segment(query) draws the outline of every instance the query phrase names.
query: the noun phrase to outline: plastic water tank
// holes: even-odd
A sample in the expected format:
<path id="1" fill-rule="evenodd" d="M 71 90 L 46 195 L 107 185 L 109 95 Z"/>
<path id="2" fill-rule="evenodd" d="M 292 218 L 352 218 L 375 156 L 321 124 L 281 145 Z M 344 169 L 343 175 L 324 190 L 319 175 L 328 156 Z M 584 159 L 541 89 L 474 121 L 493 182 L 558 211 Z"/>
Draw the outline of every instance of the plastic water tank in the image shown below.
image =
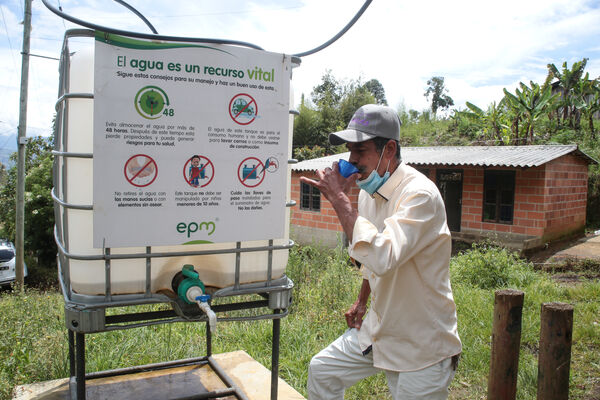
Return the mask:
<path id="1" fill-rule="evenodd" d="M 228 254 L 151 258 L 151 293 L 162 293 L 171 291 L 171 283 L 174 276 L 186 264 L 192 264 L 206 286 L 221 288 L 235 285 L 236 253 Z M 70 204 L 92 205 L 93 201 L 93 159 L 87 158 L 61 157 L 55 172 L 57 179 L 56 191 L 61 199 Z M 68 99 L 63 132 L 66 137 L 58 137 L 62 142 L 61 151 L 75 153 L 93 153 L 93 99 Z M 74 209 L 58 206 L 57 218 L 61 219 L 60 239 L 69 255 L 102 255 L 102 250 L 92 246 L 93 233 L 93 211 Z M 105 295 L 105 260 L 84 260 L 70 259 L 68 271 L 72 292 L 84 295 Z M 111 295 L 144 293 L 146 280 L 146 259 L 133 259 L 111 260 Z M 70 67 L 67 74 L 69 93 L 94 93 L 94 57 L 92 49 L 76 52 L 70 56 Z M 268 251 L 242 253 L 240 257 L 240 283 L 267 281 Z M 152 253 L 233 249 L 237 243 L 220 243 L 196 245 L 152 247 Z M 288 250 L 274 250 L 272 258 L 272 280 L 283 276 L 288 261 Z M 286 213 L 284 236 L 273 240 L 274 246 L 286 246 L 289 242 L 289 209 Z M 145 253 L 146 247 L 129 248 L 111 248 L 111 254 Z M 241 248 L 268 246 L 268 240 L 241 242 Z M 291 155 L 293 116 L 290 114 L 288 156 Z M 287 199 L 290 200 L 290 168 L 288 164 L 287 169 Z M 293 104 L 293 93 L 290 89 L 290 108 Z"/>

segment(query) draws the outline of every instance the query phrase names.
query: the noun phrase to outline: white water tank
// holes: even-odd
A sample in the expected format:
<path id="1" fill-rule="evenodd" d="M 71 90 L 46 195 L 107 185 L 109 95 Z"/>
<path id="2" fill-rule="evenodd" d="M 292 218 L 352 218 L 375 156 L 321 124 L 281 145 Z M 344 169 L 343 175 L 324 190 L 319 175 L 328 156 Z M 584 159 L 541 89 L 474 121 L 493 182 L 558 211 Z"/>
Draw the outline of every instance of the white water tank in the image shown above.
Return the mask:
<path id="1" fill-rule="evenodd" d="M 55 167 L 55 194 L 63 202 L 73 205 L 93 205 L 93 159 L 68 156 L 74 153 L 93 153 L 93 121 L 94 99 L 71 98 L 63 103 L 64 110 L 56 139 L 58 152 L 65 155 L 57 155 Z M 67 255 L 60 256 L 62 274 L 68 274 L 67 281 L 71 286 L 65 289 L 77 294 L 93 296 L 106 294 L 106 261 L 99 259 L 92 260 L 78 259 L 82 256 L 102 256 L 103 249 L 93 247 L 93 210 L 76 209 L 57 204 L 56 209 L 58 240 Z M 231 286 L 235 284 L 236 254 L 232 252 L 225 254 L 176 256 L 151 258 L 150 293 L 164 293 L 172 291 L 171 285 L 174 275 L 179 272 L 184 264 L 192 264 L 206 286 L 221 288 Z M 110 295 L 133 294 L 142 294 L 146 292 L 147 259 L 143 258 L 110 259 Z M 271 278 L 276 279 L 283 276 L 288 260 L 288 249 L 273 250 L 271 261 L 268 251 L 240 252 L 240 284 L 267 280 L 269 260 L 272 266 Z M 67 84 L 66 93 L 94 93 L 94 49 L 75 51 L 69 58 L 69 67 L 62 78 Z M 236 242 L 228 243 L 150 247 L 152 253 L 207 251 L 236 248 Z M 284 237 L 273 238 L 273 246 L 289 246 L 289 209 L 286 210 Z M 119 248 L 110 248 L 110 255 L 140 253 L 146 253 L 146 247 Z M 241 242 L 241 249 L 268 246 L 269 240 Z M 291 158 L 293 116 L 289 115 L 288 158 Z M 290 168 L 287 164 L 287 201 L 290 202 Z M 293 94 L 290 89 L 290 109 L 293 103 Z"/>

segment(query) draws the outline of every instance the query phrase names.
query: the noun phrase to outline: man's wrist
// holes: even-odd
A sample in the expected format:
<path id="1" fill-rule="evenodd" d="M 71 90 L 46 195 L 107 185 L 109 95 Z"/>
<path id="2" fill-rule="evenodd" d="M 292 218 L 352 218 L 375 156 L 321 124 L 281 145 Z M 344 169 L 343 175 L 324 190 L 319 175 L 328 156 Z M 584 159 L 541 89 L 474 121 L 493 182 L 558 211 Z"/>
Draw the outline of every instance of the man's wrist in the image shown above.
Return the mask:
<path id="1" fill-rule="evenodd" d="M 342 204 L 346 203 L 350 204 L 350 201 L 348 196 L 343 192 L 336 192 L 331 200 L 331 203 L 336 204 Z"/>

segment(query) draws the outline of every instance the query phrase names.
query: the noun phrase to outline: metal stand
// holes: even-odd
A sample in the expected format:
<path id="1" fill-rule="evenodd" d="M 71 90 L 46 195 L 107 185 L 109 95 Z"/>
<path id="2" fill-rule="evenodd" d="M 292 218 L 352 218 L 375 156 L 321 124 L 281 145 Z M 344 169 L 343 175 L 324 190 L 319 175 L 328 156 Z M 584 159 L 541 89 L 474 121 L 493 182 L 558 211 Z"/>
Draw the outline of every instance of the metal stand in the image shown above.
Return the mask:
<path id="1" fill-rule="evenodd" d="M 212 336 L 206 316 L 202 314 L 192 320 L 200 322 L 206 321 L 206 356 L 202 357 L 165 362 L 91 373 L 85 373 L 85 332 L 79 332 L 68 329 L 70 372 L 70 384 L 71 400 L 86 400 L 86 381 L 102 378 L 132 374 L 141 372 L 156 371 L 171 368 L 192 365 L 208 365 L 222 381 L 226 388 L 179 398 L 179 400 L 205 399 L 220 398 L 232 395 L 241 400 L 247 400 L 247 397 L 212 357 Z M 104 330 L 124 329 L 158 323 L 169 323 L 179 319 L 175 310 L 104 316 L 106 325 Z M 285 317 L 288 313 L 287 309 L 275 309 L 272 314 L 259 316 L 255 319 L 273 319 L 271 374 L 271 399 L 276 400 L 278 395 L 279 346 L 280 342 L 280 318 Z M 214 313 L 269 307 L 269 299 L 256 301 L 244 302 L 212 306 Z M 66 306 L 66 316 L 73 318 L 73 311 Z M 235 320 L 239 318 L 225 318 L 222 320 Z M 145 321 L 140 326 L 139 321 Z M 114 323 L 118 326 L 110 326 Z"/>

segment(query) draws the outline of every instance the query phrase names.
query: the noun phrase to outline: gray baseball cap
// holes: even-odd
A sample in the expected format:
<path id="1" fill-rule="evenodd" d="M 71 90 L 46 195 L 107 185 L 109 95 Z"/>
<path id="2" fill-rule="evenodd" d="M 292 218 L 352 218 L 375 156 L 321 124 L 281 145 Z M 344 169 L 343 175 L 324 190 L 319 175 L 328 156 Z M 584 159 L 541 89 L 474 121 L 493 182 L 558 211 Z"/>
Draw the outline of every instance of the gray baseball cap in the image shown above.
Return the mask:
<path id="1" fill-rule="evenodd" d="M 372 104 L 368 104 L 359 108 L 354 114 L 346 129 L 345 130 L 329 134 L 329 140 L 332 145 L 339 145 L 348 142 L 361 142 L 380 137 L 399 141 L 400 137 L 400 127 L 401 123 L 395 110 L 387 106 Z"/>

